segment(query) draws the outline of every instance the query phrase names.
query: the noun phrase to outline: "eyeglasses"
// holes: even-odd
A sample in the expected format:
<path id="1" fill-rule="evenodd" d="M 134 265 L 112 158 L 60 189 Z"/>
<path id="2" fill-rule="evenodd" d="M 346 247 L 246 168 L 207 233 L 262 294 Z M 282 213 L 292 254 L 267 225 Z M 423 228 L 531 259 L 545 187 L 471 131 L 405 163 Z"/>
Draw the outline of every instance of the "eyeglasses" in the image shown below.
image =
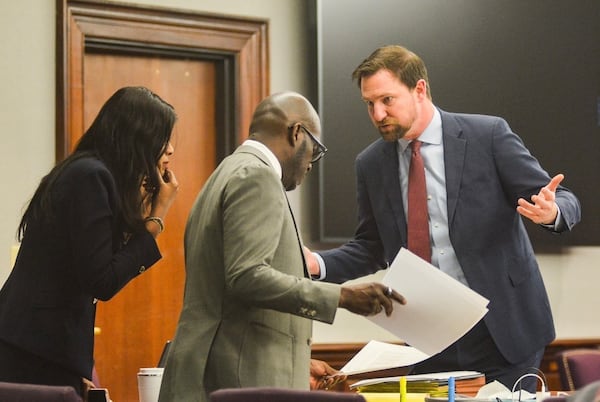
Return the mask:
<path id="1" fill-rule="evenodd" d="M 319 141 L 304 125 L 300 123 L 296 123 L 306 132 L 313 142 L 314 145 L 312 157 L 310 162 L 315 163 L 323 157 L 327 151 L 327 149 L 324 144 Z M 289 129 L 293 129 L 294 125 L 290 125 Z"/>

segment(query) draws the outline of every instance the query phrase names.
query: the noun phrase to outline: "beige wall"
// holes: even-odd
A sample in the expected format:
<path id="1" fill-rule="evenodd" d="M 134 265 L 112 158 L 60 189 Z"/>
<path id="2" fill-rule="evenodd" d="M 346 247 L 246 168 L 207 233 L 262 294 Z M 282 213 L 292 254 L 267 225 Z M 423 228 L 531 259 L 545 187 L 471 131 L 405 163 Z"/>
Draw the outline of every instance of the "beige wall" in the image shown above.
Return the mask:
<path id="1" fill-rule="evenodd" d="M 3 2 L 0 6 L 2 21 L 0 25 L 0 74 L 2 85 L 0 93 L 0 137 L 2 153 L 0 160 L 0 171 L 4 177 L 0 199 L 0 283 L 4 283 L 4 278 L 8 275 L 11 247 L 16 244 L 15 237 L 23 206 L 28 201 L 41 177 L 54 163 L 54 79 L 55 75 L 54 50 L 54 26 L 55 16 L 54 1 L 38 2 L 31 0 L 20 2 Z"/>
<path id="2" fill-rule="evenodd" d="M 0 171 L 4 177 L 0 207 L 0 283 L 3 283 L 9 272 L 11 247 L 16 244 L 15 233 L 23 207 L 42 177 L 54 163 L 55 57 L 55 1 L 22 0 L 18 2 L 3 1 L 0 5 L 2 46 L 0 44 L 0 74 L 3 78 L 0 94 L 0 137 L 1 144 Z M 271 80 L 270 85 L 272 92 L 289 89 L 305 93 L 309 91 L 310 79 L 306 58 L 308 45 L 306 39 L 303 15 L 303 0 L 138 0 L 133 3 L 250 17 L 269 19 Z M 571 248 L 561 255 L 540 255 L 539 259 L 550 295 L 559 338 L 600 337 L 600 322 L 597 318 L 596 307 L 600 305 L 600 294 L 595 287 L 600 279 L 598 268 L 600 258 L 600 247 Z M 345 342 L 362 342 L 370 339 L 393 340 L 391 336 L 381 331 L 362 318 L 353 316 L 340 309 L 334 325 L 316 324 L 314 340 L 322 343 Z M 301 200 L 299 189 L 291 197 L 294 208 L 299 215 L 308 213 Z"/>

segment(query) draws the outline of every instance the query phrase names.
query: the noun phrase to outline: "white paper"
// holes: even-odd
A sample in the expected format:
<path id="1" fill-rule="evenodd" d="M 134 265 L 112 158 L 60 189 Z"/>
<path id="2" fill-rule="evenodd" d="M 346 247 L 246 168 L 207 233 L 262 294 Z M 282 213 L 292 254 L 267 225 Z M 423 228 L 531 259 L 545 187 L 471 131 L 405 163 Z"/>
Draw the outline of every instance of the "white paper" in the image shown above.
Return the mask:
<path id="1" fill-rule="evenodd" d="M 402 345 L 392 344 L 371 340 L 343 367 L 340 371 L 347 375 L 357 374 L 372 371 L 387 369 L 393 367 L 399 367 L 408 366 L 424 360 L 430 356 L 412 347 Z"/>
<path id="2" fill-rule="evenodd" d="M 392 315 L 388 318 L 384 312 L 368 318 L 376 324 L 392 333 L 411 346 L 430 356 L 437 354 L 456 341 L 473 327 L 487 312 L 488 300 L 440 270 L 402 247 L 381 282 L 392 288 L 404 296 L 407 301 L 406 305 L 395 304 Z"/>

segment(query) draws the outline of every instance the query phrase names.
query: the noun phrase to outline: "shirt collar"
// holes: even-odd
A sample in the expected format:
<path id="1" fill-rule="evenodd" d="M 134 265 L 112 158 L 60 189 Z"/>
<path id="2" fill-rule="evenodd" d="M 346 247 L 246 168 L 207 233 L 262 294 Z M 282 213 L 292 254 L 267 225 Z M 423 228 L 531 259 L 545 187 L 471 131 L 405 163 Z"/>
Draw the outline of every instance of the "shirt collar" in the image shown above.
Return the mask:
<path id="1" fill-rule="evenodd" d="M 254 148 L 258 150 L 264 154 L 272 168 L 273 168 L 280 179 L 282 178 L 282 170 L 281 165 L 274 153 L 270 150 L 267 146 L 260 142 L 255 140 L 248 139 L 241 145 L 246 145 Z"/>
<path id="2" fill-rule="evenodd" d="M 421 134 L 418 138 L 419 141 L 430 144 L 440 145 L 442 141 L 442 127 L 441 116 L 439 110 L 434 106 L 434 112 L 431 120 L 429 124 L 426 128 Z M 407 148 L 410 143 L 410 141 L 403 139 L 399 139 L 398 142 L 402 152 Z"/>

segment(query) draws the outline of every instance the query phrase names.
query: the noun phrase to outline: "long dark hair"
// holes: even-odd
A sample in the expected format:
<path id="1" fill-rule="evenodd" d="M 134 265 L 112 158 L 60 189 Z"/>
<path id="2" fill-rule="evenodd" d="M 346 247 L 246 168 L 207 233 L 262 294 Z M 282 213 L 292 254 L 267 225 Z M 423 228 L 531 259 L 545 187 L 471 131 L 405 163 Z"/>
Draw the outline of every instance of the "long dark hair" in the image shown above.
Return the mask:
<path id="1" fill-rule="evenodd" d="M 140 190 L 143 183 L 151 190 L 147 197 L 156 196 L 159 187 L 158 175 L 156 169 L 159 160 L 168 146 L 176 119 L 174 108 L 146 87 L 125 87 L 116 91 L 105 103 L 89 128 L 80 139 L 73 153 L 53 168 L 41 181 L 21 220 L 18 230 L 18 237 L 21 241 L 27 229 L 28 223 L 37 220 L 51 221 L 54 215 L 53 207 L 52 187 L 64 169 L 74 161 L 86 156 L 97 158 L 105 164 L 115 180 L 120 199 L 121 212 L 120 221 L 123 232 L 135 233 L 143 229 L 142 205 L 150 200 L 143 199 Z"/>

